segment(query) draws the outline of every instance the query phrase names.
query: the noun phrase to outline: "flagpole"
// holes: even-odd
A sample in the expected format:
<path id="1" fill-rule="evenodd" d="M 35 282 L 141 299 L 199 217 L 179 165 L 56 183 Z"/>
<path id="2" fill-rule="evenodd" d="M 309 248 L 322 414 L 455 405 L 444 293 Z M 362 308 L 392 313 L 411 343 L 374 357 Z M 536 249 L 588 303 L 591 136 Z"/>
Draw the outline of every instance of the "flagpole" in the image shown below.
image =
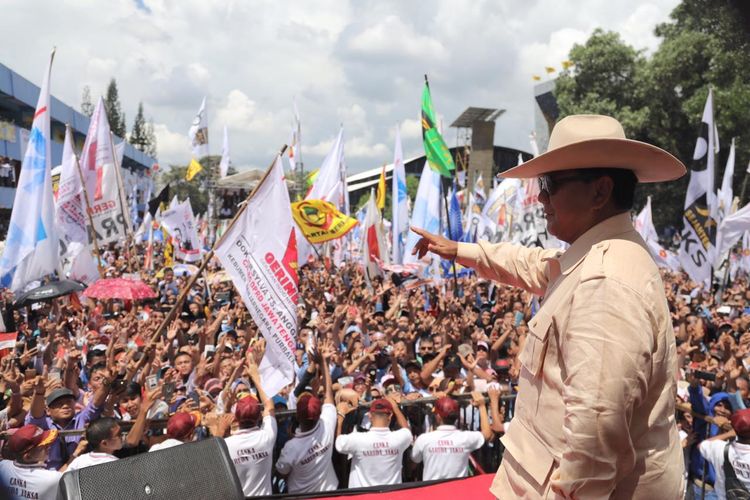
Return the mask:
<path id="1" fill-rule="evenodd" d="M 214 242 L 210 251 L 204 257 L 195 273 L 188 280 L 179 295 L 172 308 L 154 333 L 151 337 L 149 343 L 153 344 L 166 329 L 176 316 L 177 311 L 181 309 L 188 292 L 193 286 L 210 261 L 213 257 L 216 249 L 221 245 L 237 221 L 244 212 L 248 203 L 263 184 L 271 172 L 276 160 L 276 155 L 273 161 L 261 179 L 245 200 L 240 205 L 239 209 L 229 223 L 226 229 L 220 238 Z M 287 147 L 285 144 L 277 155 L 283 155 Z"/>
<path id="2" fill-rule="evenodd" d="M 449 215 L 447 197 L 443 196 L 447 190 L 444 185 L 444 178 L 441 173 L 441 184 L 440 182 L 441 190 L 441 197 L 443 198 L 445 210 L 446 217 L 446 221 L 449 239 L 452 239 L 452 232 Z M 455 293 L 458 293 L 456 269 L 455 258 L 452 261 L 452 266 L 454 282 Z M 428 78 L 426 73 L 424 76 L 425 81 L 425 85 L 429 88 L 429 83 Z"/>
<path id="3" fill-rule="evenodd" d="M 101 255 L 97 239 L 97 235 L 93 219 L 91 206 L 82 171 L 77 155 L 74 155 L 75 163 L 76 167 L 81 183 L 84 196 L 84 200 L 86 205 L 86 211 L 91 229 L 91 234 L 97 262 L 97 267 L 100 278 L 104 278 L 104 273 L 101 264 Z"/>
<path id="4" fill-rule="evenodd" d="M 125 208 L 126 204 L 126 199 L 123 198 L 123 192 L 124 190 L 121 176 L 120 167 L 114 148 L 114 134 L 110 130 L 110 147 L 113 158 L 113 162 L 115 169 L 116 179 L 118 190 L 118 195 L 120 202 L 120 206 L 126 233 L 126 247 L 132 253 L 130 258 L 127 261 L 128 269 L 131 273 L 133 268 L 131 260 L 135 259 L 137 263 L 136 255 L 135 240 L 132 231 L 132 221 L 129 220 L 129 216 L 126 212 Z M 140 265 L 138 271 L 140 274 Z"/>

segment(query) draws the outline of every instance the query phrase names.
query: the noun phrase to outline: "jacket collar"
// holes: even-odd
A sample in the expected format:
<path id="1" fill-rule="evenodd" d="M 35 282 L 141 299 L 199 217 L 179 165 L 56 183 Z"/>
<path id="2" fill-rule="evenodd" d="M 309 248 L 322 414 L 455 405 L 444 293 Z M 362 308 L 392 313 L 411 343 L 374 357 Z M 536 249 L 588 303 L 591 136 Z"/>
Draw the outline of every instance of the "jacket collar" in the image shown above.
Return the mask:
<path id="1" fill-rule="evenodd" d="M 583 259 L 594 245 L 605 240 L 611 239 L 628 232 L 634 231 L 634 227 L 629 212 L 626 212 L 613 216 L 599 223 L 588 230 L 572 243 L 570 247 L 558 258 L 561 274 L 566 275 L 570 273 Z"/>

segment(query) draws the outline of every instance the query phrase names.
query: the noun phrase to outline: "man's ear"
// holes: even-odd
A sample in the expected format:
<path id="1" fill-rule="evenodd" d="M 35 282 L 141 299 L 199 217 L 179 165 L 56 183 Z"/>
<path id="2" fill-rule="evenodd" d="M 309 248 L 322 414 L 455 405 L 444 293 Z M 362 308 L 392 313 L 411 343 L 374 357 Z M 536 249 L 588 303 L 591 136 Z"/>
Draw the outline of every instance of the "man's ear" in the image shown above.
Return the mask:
<path id="1" fill-rule="evenodd" d="M 594 180 L 592 184 L 594 188 L 593 205 L 592 209 L 598 210 L 602 209 L 611 199 L 614 188 L 614 182 L 610 176 L 603 176 Z"/>

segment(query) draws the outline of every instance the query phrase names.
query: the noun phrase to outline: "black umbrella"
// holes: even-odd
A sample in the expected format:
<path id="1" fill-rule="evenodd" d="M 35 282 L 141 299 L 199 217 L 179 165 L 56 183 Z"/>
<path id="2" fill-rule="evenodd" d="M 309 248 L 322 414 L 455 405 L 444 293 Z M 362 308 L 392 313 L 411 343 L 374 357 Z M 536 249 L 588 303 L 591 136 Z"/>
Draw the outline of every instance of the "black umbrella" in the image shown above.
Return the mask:
<path id="1" fill-rule="evenodd" d="M 61 280 L 57 281 L 53 281 L 28 291 L 21 295 L 14 303 L 14 308 L 19 308 L 33 303 L 46 301 L 75 292 L 84 290 L 86 285 L 76 281 L 68 280 Z"/>

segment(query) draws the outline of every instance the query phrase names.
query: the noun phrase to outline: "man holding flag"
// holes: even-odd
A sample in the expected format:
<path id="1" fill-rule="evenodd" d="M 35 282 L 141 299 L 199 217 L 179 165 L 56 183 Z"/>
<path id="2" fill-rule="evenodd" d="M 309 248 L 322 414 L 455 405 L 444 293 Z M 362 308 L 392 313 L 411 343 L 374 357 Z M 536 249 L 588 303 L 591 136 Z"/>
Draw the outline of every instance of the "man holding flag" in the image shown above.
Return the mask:
<path id="1" fill-rule="evenodd" d="M 571 245 L 566 251 L 524 247 L 507 243 L 457 243 L 415 227 L 414 231 L 422 236 L 414 250 L 420 257 L 429 251 L 476 269 L 479 274 L 545 297 L 541 307 L 529 324 L 529 333 L 519 356 L 521 368 L 515 414 L 512 425 L 502 439 L 506 452 L 490 491 L 499 498 L 682 498 L 684 485 L 682 453 L 674 419 L 676 356 L 675 338 L 662 279 L 645 243 L 634 229 L 630 217 L 637 182 L 663 182 L 679 178 L 686 172 L 682 163 L 667 152 L 649 144 L 626 139 L 622 126 L 614 118 L 596 115 L 572 115 L 561 120 L 552 131 L 548 152 L 503 173 L 506 178 L 538 178 L 541 202 L 546 215 L 548 232 Z"/>

